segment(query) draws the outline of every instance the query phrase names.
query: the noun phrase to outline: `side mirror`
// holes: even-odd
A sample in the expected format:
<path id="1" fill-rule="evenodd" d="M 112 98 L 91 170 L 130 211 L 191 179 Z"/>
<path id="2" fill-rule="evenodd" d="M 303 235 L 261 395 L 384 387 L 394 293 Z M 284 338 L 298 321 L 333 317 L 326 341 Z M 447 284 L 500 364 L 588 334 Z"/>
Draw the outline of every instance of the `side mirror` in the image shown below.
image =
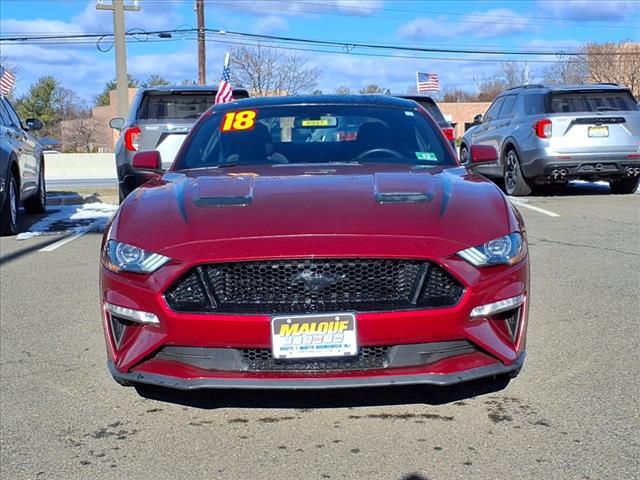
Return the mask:
<path id="1" fill-rule="evenodd" d="M 119 117 L 115 117 L 110 120 L 109 125 L 111 128 L 121 131 L 125 124 L 126 123 L 124 118 Z"/>
<path id="2" fill-rule="evenodd" d="M 160 153 L 156 150 L 152 150 L 146 151 L 139 152 L 133 157 L 132 166 L 135 170 L 139 170 L 151 172 L 158 173 L 162 172 L 162 166 L 161 157 Z"/>
<path id="3" fill-rule="evenodd" d="M 44 125 L 43 125 L 42 121 L 36 118 L 27 118 L 25 122 L 26 126 L 29 131 L 34 131 L 42 129 Z"/>
<path id="4" fill-rule="evenodd" d="M 473 120 L 473 124 L 478 124 L 482 123 L 483 117 L 483 115 L 482 114 L 478 114 L 476 115 L 475 115 Z"/>
<path id="5" fill-rule="evenodd" d="M 492 146 L 486 145 L 472 145 L 470 148 L 470 152 L 469 157 L 471 166 L 482 164 L 494 163 L 498 161 L 498 153 L 496 149 Z"/>

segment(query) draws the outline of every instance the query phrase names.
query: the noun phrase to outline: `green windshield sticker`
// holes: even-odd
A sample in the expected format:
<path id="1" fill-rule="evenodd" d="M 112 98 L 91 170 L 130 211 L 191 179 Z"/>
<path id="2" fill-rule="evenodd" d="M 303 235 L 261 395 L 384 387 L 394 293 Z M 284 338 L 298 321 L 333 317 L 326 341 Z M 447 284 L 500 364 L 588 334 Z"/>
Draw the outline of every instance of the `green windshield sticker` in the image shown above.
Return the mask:
<path id="1" fill-rule="evenodd" d="M 431 152 L 415 152 L 415 154 L 418 160 L 433 161 L 437 161 L 437 157 L 435 153 Z"/>

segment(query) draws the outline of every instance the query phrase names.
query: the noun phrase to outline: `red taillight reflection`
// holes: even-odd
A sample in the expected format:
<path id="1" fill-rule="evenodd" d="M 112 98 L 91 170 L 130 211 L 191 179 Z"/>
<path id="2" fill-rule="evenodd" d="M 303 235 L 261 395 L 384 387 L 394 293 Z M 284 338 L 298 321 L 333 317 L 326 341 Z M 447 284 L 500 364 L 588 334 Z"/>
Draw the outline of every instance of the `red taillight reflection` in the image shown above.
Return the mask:
<path id="1" fill-rule="evenodd" d="M 455 129 L 452 127 L 444 127 L 446 128 L 442 128 L 442 130 L 446 138 L 450 141 L 456 140 L 455 139 Z"/>
<path id="2" fill-rule="evenodd" d="M 550 138 L 552 133 L 552 121 L 548 119 L 544 119 L 537 122 L 534 127 L 536 134 L 539 138 Z"/>
<path id="3" fill-rule="evenodd" d="M 138 143 L 139 136 L 141 132 L 140 128 L 136 126 L 127 129 L 124 133 L 124 141 L 126 149 L 130 151 L 138 151 L 139 144 Z"/>

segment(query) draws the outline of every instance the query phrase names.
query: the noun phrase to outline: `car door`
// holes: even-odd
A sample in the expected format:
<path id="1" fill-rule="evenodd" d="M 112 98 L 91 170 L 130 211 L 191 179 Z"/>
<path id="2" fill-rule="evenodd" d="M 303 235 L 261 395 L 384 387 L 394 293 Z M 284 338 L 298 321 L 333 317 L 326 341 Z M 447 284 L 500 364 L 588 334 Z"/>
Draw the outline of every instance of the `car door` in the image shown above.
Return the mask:
<path id="1" fill-rule="evenodd" d="M 502 104 L 497 118 L 494 122 L 494 128 L 491 137 L 491 145 L 495 146 L 496 150 L 501 153 L 506 139 L 511 135 L 513 126 L 512 126 L 517 98 L 517 94 L 512 95 L 506 95 Z M 501 155 L 499 159 L 495 169 L 491 174 L 502 175 L 503 169 Z"/>
<path id="2" fill-rule="evenodd" d="M 38 177 L 39 159 L 36 157 L 38 148 L 38 144 L 25 130 L 17 114 L 9 102 L 3 99 L 3 104 L 11 122 L 11 129 L 15 143 L 15 149 L 18 159 L 21 175 L 20 199 L 25 199 L 37 190 L 38 182 Z"/>
<path id="3" fill-rule="evenodd" d="M 472 144 L 492 145 L 498 152 L 498 142 L 496 136 L 496 130 L 498 122 L 498 118 L 500 110 L 504 102 L 504 97 L 498 97 L 489 108 L 483 118 L 482 123 L 475 128 L 471 134 Z M 487 165 L 481 165 L 475 168 L 477 172 L 487 175 L 493 175 L 498 169 L 497 164 L 491 164 Z"/>

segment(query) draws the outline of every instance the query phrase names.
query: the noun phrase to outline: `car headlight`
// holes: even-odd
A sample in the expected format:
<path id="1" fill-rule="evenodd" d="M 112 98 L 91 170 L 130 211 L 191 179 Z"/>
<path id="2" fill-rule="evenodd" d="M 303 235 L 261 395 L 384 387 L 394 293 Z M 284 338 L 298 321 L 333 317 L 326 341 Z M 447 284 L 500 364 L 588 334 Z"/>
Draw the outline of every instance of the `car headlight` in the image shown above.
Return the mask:
<path id="1" fill-rule="evenodd" d="M 481 245 L 460 251 L 457 255 L 477 267 L 500 265 L 514 265 L 522 260 L 526 255 L 527 251 L 526 244 L 520 233 L 515 232 L 487 242 Z"/>
<path id="2" fill-rule="evenodd" d="M 146 251 L 138 247 L 113 240 L 109 240 L 106 244 L 103 253 L 103 262 L 106 268 L 115 273 L 126 272 L 145 274 L 152 273 L 172 259 L 162 255 Z"/>

